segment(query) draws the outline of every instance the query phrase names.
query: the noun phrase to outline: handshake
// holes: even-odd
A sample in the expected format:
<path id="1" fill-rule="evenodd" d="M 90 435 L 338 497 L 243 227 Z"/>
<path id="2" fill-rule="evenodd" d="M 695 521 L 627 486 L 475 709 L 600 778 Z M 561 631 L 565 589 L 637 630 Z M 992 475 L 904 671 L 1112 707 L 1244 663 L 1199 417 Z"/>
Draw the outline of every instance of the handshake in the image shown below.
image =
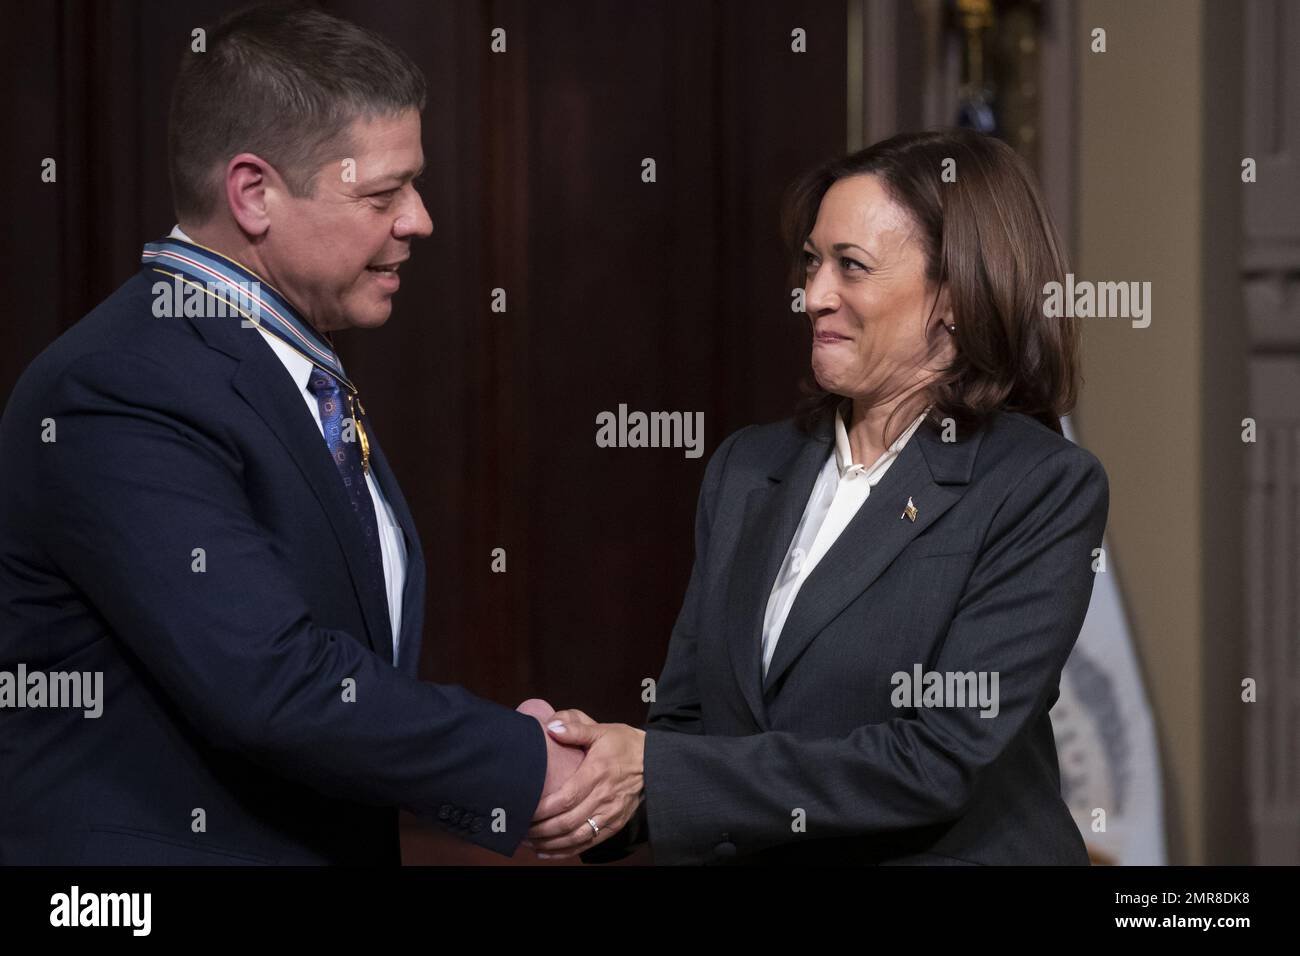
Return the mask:
<path id="1" fill-rule="evenodd" d="M 556 712 L 545 700 L 531 699 L 520 704 L 517 710 L 541 722 L 547 745 L 547 768 L 541 799 L 524 843 L 543 859 L 567 858 L 585 852 L 621 830 L 634 815 L 643 797 L 644 731 L 622 724 L 598 724 L 580 710 L 572 709 Z"/>

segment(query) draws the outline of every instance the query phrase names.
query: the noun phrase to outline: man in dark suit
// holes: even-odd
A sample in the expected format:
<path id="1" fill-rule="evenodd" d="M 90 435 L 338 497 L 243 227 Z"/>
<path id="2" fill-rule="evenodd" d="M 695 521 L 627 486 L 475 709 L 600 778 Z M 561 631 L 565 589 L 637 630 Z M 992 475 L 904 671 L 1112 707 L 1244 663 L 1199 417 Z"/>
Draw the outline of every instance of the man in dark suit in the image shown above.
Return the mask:
<path id="1" fill-rule="evenodd" d="M 432 225 L 412 181 L 424 165 L 419 134 L 424 81 L 410 60 L 378 36 L 316 11 L 254 10 L 223 21 L 181 67 L 172 105 L 170 163 L 179 228 L 145 249 L 140 272 L 32 362 L 7 403 L 0 434 L 0 670 L 11 676 L 0 716 L 0 864 L 398 863 L 397 809 L 402 806 L 498 854 L 512 855 L 563 760 L 535 718 L 416 677 L 423 625 L 424 564 L 414 522 L 368 418 L 330 340 L 333 329 L 377 327 L 388 318 L 401 264 Z M 98 717 L 32 689 L 102 674 Z"/>

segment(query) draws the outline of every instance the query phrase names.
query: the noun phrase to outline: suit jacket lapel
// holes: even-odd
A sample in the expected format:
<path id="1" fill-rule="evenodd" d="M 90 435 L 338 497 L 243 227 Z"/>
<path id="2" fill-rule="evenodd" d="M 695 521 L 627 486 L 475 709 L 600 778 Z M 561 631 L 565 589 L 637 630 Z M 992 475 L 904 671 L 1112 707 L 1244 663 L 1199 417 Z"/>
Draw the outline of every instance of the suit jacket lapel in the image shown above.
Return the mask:
<path id="1" fill-rule="evenodd" d="M 828 421 L 770 473 L 767 486 L 749 492 L 728 594 L 728 607 L 736 609 L 727 622 L 729 653 L 737 682 L 758 725 L 767 729 L 766 699 L 785 673 L 824 628 L 877 579 L 903 549 L 959 500 L 970 480 L 983 431 L 977 431 L 962 441 L 946 443 L 929 423 L 923 423 L 833 545 L 804 582 L 785 623 L 765 679 L 761 667 L 762 630 L 768 599 L 817 477 L 831 452 L 832 430 Z M 909 496 L 918 509 L 917 521 L 909 521 L 902 515 Z"/>
<path id="2" fill-rule="evenodd" d="M 392 509 L 404 536 L 406 548 L 406 567 L 402 601 L 402 618 L 398 646 L 398 669 L 416 678 L 421 645 L 425 589 L 425 565 L 419 538 L 413 518 L 393 472 L 383 452 L 373 428 L 367 419 L 368 436 L 371 442 L 372 464 L 376 481 Z"/>
<path id="3" fill-rule="evenodd" d="M 785 622 L 763 686 L 764 696 L 769 695 L 780 679 L 816 637 L 843 609 L 867 589 L 909 543 L 940 518 L 964 493 L 983 432 L 977 432 L 961 442 L 943 443 L 936 429 L 927 422 L 921 425 L 829 550 L 805 580 Z M 903 513 L 910 497 L 918 510 L 915 522 L 907 519 Z M 789 535 L 781 546 L 788 549 Z M 773 580 L 766 580 L 769 591 Z"/>
<path id="4" fill-rule="evenodd" d="M 828 424 L 810 436 L 796 452 L 780 464 L 769 476 L 767 485 L 751 491 L 746 500 L 736 558 L 730 580 L 727 606 L 736 612 L 728 616 L 728 645 L 734 673 L 754 718 L 760 727 L 767 729 L 767 717 L 761 691 L 762 683 L 761 654 L 764 617 L 771 590 L 817 477 L 830 451 L 831 430 Z"/>
<path id="5" fill-rule="evenodd" d="M 198 318 L 190 321 L 209 345 L 240 361 L 231 384 L 277 436 L 299 468 L 325 512 L 348 565 L 356 597 L 364 615 L 369 647 L 386 660 L 392 660 L 392 640 L 385 595 L 365 586 L 365 547 L 359 524 L 328 449 L 304 408 L 304 402 L 275 353 L 261 339 L 262 333 L 233 319 Z"/>

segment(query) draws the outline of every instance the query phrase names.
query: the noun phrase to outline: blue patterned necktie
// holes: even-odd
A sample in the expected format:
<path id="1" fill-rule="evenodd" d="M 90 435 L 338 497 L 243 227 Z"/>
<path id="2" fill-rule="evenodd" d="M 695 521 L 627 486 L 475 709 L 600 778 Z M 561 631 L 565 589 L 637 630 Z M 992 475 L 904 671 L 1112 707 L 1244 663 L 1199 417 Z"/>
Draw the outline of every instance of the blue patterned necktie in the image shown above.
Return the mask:
<path id="1" fill-rule="evenodd" d="M 360 445 L 356 434 L 358 425 L 353 421 L 351 437 L 344 436 L 345 409 L 341 386 L 335 377 L 318 367 L 313 367 L 307 388 L 316 398 L 326 443 L 343 481 L 344 486 L 360 524 L 365 546 L 367 560 L 372 576 L 371 584 L 383 598 L 383 607 L 387 609 L 387 596 L 375 509 L 365 476 Z"/>

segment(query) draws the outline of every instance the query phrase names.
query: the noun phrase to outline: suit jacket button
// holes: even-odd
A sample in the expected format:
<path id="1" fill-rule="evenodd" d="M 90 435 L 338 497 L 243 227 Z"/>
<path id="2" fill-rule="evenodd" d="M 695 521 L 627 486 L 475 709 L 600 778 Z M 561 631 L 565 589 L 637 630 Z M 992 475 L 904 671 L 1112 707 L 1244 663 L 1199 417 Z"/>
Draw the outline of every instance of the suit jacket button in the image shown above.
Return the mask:
<path id="1" fill-rule="evenodd" d="M 736 845 L 728 840 L 724 840 L 715 846 L 715 854 L 720 857 L 728 858 L 736 856 L 737 850 Z"/>

